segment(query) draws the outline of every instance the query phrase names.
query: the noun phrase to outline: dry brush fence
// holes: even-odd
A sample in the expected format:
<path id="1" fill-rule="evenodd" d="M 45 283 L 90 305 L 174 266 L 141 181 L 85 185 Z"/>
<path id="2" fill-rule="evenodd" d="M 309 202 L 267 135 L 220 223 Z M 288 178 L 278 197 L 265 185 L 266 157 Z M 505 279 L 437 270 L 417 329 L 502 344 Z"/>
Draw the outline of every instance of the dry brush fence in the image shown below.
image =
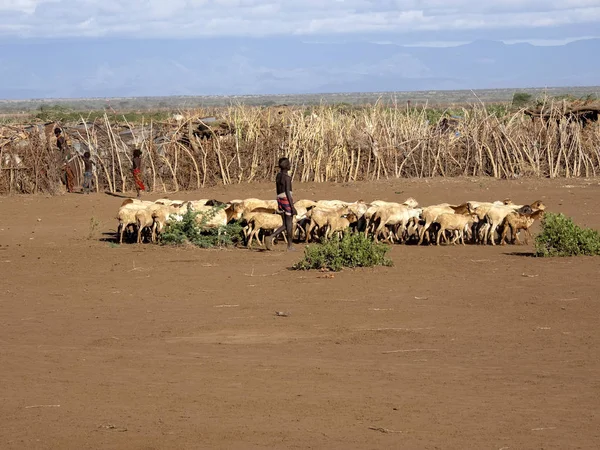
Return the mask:
<path id="1" fill-rule="evenodd" d="M 345 182 L 391 178 L 482 176 L 499 178 L 532 177 L 592 177 L 600 174 L 600 126 L 596 123 L 584 124 L 561 116 L 559 106 L 555 120 L 533 120 L 521 112 L 497 117 L 481 105 L 463 110 L 460 118 L 451 129 L 444 129 L 426 120 L 426 111 L 376 105 L 354 109 L 326 106 L 310 108 L 265 108 L 237 106 L 219 110 L 216 115 L 229 126 L 207 128 L 196 113 L 165 123 L 127 124 L 106 117 L 95 122 L 63 127 L 76 152 L 90 149 L 97 164 L 95 176 L 98 189 L 114 192 L 132 189 L 130 170 L 132 148 L 141 148 L 144 155 L 146 181 L 153 191 L 164 192 L 199 189 L 203 186 L 272 180 L 279 156 L 287 155 L 293 160 L 294 181 L 312 182 Z M 60 182 L 52 124 L 41 126 L 0 128 L 0 193 L 17 192 L 57 192 Z M 81 159 L 77 155 L 71 163 L 81 172 Z"/>

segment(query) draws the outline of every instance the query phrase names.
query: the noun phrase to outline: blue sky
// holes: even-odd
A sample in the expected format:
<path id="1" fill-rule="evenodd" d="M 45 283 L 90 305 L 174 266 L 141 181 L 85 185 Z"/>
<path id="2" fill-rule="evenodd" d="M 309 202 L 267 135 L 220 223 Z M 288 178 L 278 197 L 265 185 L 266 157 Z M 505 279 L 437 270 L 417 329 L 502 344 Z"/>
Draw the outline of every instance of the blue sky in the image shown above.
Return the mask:
<path id="1" fill-rule="evenodd" d="M 600 41 L 600 0 L 136 0 L 0 0 L 0 98 L 75 97 L 89 96 L 184 95 L 302 93 L 366 90 L 413 90 L 600 85 L 598 54 Z M 533 49 L 511 45 L 463 46 L 481 40 L 509 44 L 528 43 L 537 46 Z M 582 39 L 588 39 L 586 44 L 564 47 Z"/>

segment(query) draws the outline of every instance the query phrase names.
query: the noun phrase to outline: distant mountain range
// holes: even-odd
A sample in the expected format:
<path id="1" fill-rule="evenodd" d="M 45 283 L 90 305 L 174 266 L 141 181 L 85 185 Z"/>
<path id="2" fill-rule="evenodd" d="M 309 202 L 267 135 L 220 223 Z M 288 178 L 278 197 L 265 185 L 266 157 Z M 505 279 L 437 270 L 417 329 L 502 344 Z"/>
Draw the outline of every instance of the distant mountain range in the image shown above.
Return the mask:
<path id="1" fill-rule="evenodd" d="M 216 38 L 208 40 L 121 40 L 102 39 L 54 40 L 0 40 L 0 99 L 196 95 L 295 94 L 341 92 L 483 89 L 558 86 L 585 86 L 600 85 L 600 39 L 581 40 L 560 46 L 538 46 L 481 40 L 455 47 L 405 47 L 397 45 L 362 42 L 332 43 L 311 43 L 299 38 L 269 38 L 258 39 Z"/>

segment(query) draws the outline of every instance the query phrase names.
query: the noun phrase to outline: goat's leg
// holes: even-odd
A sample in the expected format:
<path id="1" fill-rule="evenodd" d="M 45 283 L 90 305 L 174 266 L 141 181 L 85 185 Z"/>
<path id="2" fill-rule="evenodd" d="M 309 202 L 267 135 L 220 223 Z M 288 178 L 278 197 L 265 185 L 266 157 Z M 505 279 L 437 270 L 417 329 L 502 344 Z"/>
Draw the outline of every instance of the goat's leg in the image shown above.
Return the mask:
<path id="1" fill-rule="evenodd" d="M 449 245 L 455 245 L 456 239 L 457 238 L 456 231 L 454 230 L 450 230 L 450 238 L 449 238 L 447 233 L 445 233 L 445 236 L 444 236 L 446 244 Z"/>
<path id="2" fill-rule="evenodd" d="M 365 225 L 364 236 L 367 237 L 368 237 L 369 232 L 371 228 L 370 218 L 369 220 L 365 219 Z"/>
<path id="3" fill-rule="evenodd" d="M 436 239 L 436 243 L 439 247 L 440 243 L 440 240 L 442 235 L 444 234 L 445 230 L 443 227 L 440 227 L 440 229 L 438 231 Z"/>
<path id="4" fill-rule="evenodd" d="M 501 239 L 501 245 L 505 245 L 507 241 L 507 236 L 509 228 L 508 224 L 507 226 L 506 224 L 502 232 Z"/>
<path id="5" fill-rule="evenodd" d="M 452 242 L 453 245 L 455 245 L 458 243 L 460 243 L 461 235 L 461 231 L 459 230 L 455 230 L 454 233 L 454 238 Z"/>
<path id="6" fill-rule="evenodd" d="M 157 226 L 156 222 L 153 222 L 151 230 L 151 242 L 156 244 L 157 234 L 156 232 Z"/>
<path id="7" fill-rule="evenodd" d="M 478 231 L 478 236 L 479 244 L 482 245 L 487 245 L 488 243 L 487 238 L 489 226 L 489 222 L 484 222 L 480 227 Z"/>
<path id="8" fill-rule="evenodd" d="M 517 234 L 518 236 L 518 229 L 515 225 L 514 227 L 512 224 L 510 226 L 511 240 L 510 242 L 514 245 L 517 239 L 518 239 Z"/>
<path id="9" fill-rule="evenodd" d="M 479 231 L 479 241 L 480 245 L 487 245 L 488 243 L 488 231 L 489 225 L 488 223 L 484 223 L 481 227 Z"/>
<path id="10" fill-rule="evenodd" d="M 529 228 L 525 228 L 525 230 L 524 230 L 526 234 L 525 239 L 525 244 L 528 245 L 529 243 L 529 238 L 531 238 L 531 236 Z"/>
<path id="11" fill-rule="evenodd" d="M 521 245 L 523 244 L 519 238 L 519 236 L 520 230 L 518 230 L 515 234 L 515 241 L 517 245 Z"/>
<path id="12" fill-rule="evenodd" d="M 252 247 L 252 241 L 255 235 L 257 236 L 257 240 L 258 238 L 258 229 L 255 228 L 250 232 L 247 244 L 247 246 L 250 250 Z"/>
<path id="13" fill-rule="evenodd" d="M 500 224 L 498 223 L 493 223 L 491 230 L 491 232 L 490 237 L 492 241 L 492 245 L 496 245 L 496 236 L 500 237 L 500 232 L 499 228 Z"/>
<path id="14" fill-rule="evenodd" d="M 305 240 L 307 233 L 307 229 L 310 223 L 310 220 L 304 220 L 300 223 L 298 223 L 298 230 L 299 228 L 298 239 L 300 241 Z"/>
<path id="15" fill-rule="evenodd" d="M 248 224 L 247 226 L 245 240 L 246 238 L 246 243 L 247 245 L 250 235 L 253 233 L 254 229 L 253 225 L 252 224 Z"/>
<path id="16" fill-rule="evenodd" d="M 386 240 L 390 237 L 389 236 L 387 232 L 387 227 L 383 226 L 382 225 L 381 230 L 378 226 L 374 233 L 375 242 L 378 242 L 381 237 L 382 240 Z"/>
<path id="17" fill-rule="evenodd" d="M 397 224 L 392 227 L 393 234 L 392 232 L 392 236 L 395 242 L 400 240 L 399 233 L 400 224 Z"/>
<path id="18" fill-rule="evenodd" d="M 421 245 L 425 236 L 425 234 L 431 225 L 431 222 L 426 222 L 422 229 L 420 231 L 420 235 L 418 245 Z"/>
<path id="19" fill-rule="evenodd" d="M 308 243 L 312 232 L 315 226 L 315 222 L 311 219 L 311 220 L 306 231 L 305 243 Z"/>
<path id="20" fill-rule="evenodd" d="M 413 222 L 408 226 L 407 233 L 407 240 L 411 238 L 415 235 L 415 231 L 417 235 L 419 234 L 418 225 L 414 225 L 416 224 Z"/>
<path id="21" fill-rule="evenodd" d="M 480 224 L 479 222 L 475 222 L 472 224 L 471 231 L 471 239 L 473 244 L 477 244 L 478 242 L 478 235 Z"/>
<path id="22" fill-rule="evenodd" d="M 427 245 L 433 244 L 432 243 L 433 241 L 434 243 L 437 235 L 437 231 L 432 227 L 431 227 L 426 231 L 425 236 L 425 241 Z"/>
<path id="23" fill-rule="evenodd" d="M 310 220 L 307 220 L 302 226 L 302 232 L 303 236 L 302 240 L 304 240 L 305 239 L 307 235 L 307 231 L 310 224 Z"/>
<path id="24" fill-rule="evenodd" d="M 389 225 L 385 228 L 387 228 L 387 237 L 386 235 L 387 240 L 391 243 L 394 243 L 396 239 L 396 225 Z"/>
<path id="25" fill-rule="evenodd" d="M 447 231 L 449 230 L 444 229 L 444 230 L 441 237 L 441 243 L 446 245 L 450 243 L 450 241 L 447 236 Z M 440 245 L 440 243 L 437 244 Z"/>
<path id="26" fill-rule="evenodd" d="M 455 235 L 455 231 L 453 230 L 448 230 L 446 229 L 442 237 L 443 244 L 446 245 L 451 245 L 453 242 Z M 448 235 L 448 232 L 450 232 L 450 235 Z"/>
<path id="27" fill-rule="evenodd" d="M 456 242 L 460 242 L 461 234 L 460 230 L 454 230 L 453 233 L 453 238 L 451 244 L 455 246 L 458 243 Z"/>
<path id="28" fill-rule="evenodd" d="M 522 244 L 519 238 L 519 234 L 520 230 L 517 225 L 517 227 L 514 228 L 513 232 L 514 238 L 514 242 L 518 245 L 522 245 Z"/>
<path id="29" fill-rule="evenodd" d="M 488 245 L 489 243 L 489 231 L 491 227 L 492 226 L 488 223 L 487 223 L 483 226 L 482 233 L 482 244 L 484 245 Z"/>
<path id="30" fill-rule="evenodd" d="M 419 226 L 414 224 L 410 225 L 407 231 L 407 239 L 411 239 L 414 237 L 416 237 L 418 239 L 420 233 L 419 232 Z"/>
<path id="31" fill-rule="evenodd" d="M 489 228 L 487 239 L 489 244 L 491 241 L 491 245 L 496 245 L 495 242 L 495 233 L 496 223 L 494 222 L 492 222 Z"/>
<path id="32" fill-rule="evenodd" d="M 515 226 L 513 229 L 512 233 L 513 235 L 513 246 L 514 244 L 518 245 L 521 245 L 521 241 L 519 238 L 519 232 L 521 231 L 518 226 Z"/>
<path id="33" fill-rule="evenodd" d="M 374 240 L 377 244 L 379 241 L 379 237 L 385 227 L 385 226 L 383 222 L 380 222 L 374 232 Z"/>
<path id="34" fill-rule="evenodd" d="M 387 237 L 390 244 L 393 244 L 397 242 L 398 240 L 397 233 L 396 235 L 395 227 L 390 228 L 392 229 L 388 229 L 388 235 Z"/>
<path id="35" fill-rule="evenodd" d="M 265 244 L 265 239 L 267 238 L 265 230 L 259 229 L 256 235 L 256 239 L 257 241 L 260 246 L 264 246 Z"/>
<path id="36" fill-rule="evenodd" d="M 377 227 L 377 223 L 376 225 L 375 221 L 372 221 L 370 225 L 369 232 L 374 238 L 375 231 Z"/>
<path id="37" fill-rule="evenodd" d="M 466 234 L 466 239 L 471 242 L 473 237 L 473 235 L 472 228 L 468 226 L 464 230 Z M 463 235 L 463 242 L 464 240 L 464 233 Z"/>
<path id="38" fill-rule="evenodd" d="M 387 226 L 384 228 L 384 232 L 386 236 L 386 240 L 392 244 L 394 244 L 396 241 L 395 236 L 396 238 L 394 226 L 388 227 Z"/>
<path id="39" fill-rule="evenodd" d="M 299 242 L 300 240 L 300 233 L 301 227 L 299 223 L 297 222 L 296 221 L 293 225 L 293 236 L 296 237 Z"/>
<path id="40" fill-rule="evenodd" d="M 313 235 L 313 231 L 315 228 L 316 224 L 311 220 L 307 226 L 305 238 L 305 243 L 307 243 L 311 240 Z"/>
<path id="41" fill-rule="evenodd" d="M 483 245 L 487 244 L 486 239 L 487 241 L 487 223 L 482 223 L 477 229 L 477 242 L 479 245 Z"/>
<path id="42" fill-rule="evenodd" d="M 396 233 L 396 237 L 399 242 L 402 243 L 405 241 L 404 236 L 406 229 L 406 224 L 403 222 L 401 222 L 398 226 Z"/>
<path id="43" fill-rule="evenodd" d="M 305 229 L 300 223 L 297 223 L 296 225 L 297 239 L 298 241 L 302 241 L 304 237 Z"/>

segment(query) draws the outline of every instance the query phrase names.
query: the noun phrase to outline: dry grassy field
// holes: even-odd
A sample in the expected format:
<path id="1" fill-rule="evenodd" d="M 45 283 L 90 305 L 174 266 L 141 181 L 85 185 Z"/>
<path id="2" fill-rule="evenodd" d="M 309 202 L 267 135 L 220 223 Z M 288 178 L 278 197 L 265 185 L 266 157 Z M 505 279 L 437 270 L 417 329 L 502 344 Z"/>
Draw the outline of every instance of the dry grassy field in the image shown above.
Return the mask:
<path id="1" fill-rule="evenodd" d="M 530 246 L 394 246 L 390 254 L 395 267 L 346 271 L 333 275 L 288 270 L 302 255 L 283 251 L 215 250 L 112 244 L 120 198 L 104 194 L 0 197 L 0 266 L 2 270 L 0 332 L 0 449 L 59 449 L 103 448 L 152 449 L 350 448 L 463 449 L 595 449 L 600 441 L 599 258 L 542 259 L 530 257 Z M 510 198 L 521 203 L 542 199 L 549 211 L 563 212 L 582 225 L 600 228 L 600 183 L 598 179 L 509 181 L 457 178 L 349 183 L 299 183 L 293 187 L 297 198 L 394 201 L 412 196 L 422 204 Z M 260 183 L 216 187 L 175 195 L 182 199 L 206 198 L 273 197 L 273 185 Z M 90 227 L 93 218 L 99 221 L 99 228 Z"/>

